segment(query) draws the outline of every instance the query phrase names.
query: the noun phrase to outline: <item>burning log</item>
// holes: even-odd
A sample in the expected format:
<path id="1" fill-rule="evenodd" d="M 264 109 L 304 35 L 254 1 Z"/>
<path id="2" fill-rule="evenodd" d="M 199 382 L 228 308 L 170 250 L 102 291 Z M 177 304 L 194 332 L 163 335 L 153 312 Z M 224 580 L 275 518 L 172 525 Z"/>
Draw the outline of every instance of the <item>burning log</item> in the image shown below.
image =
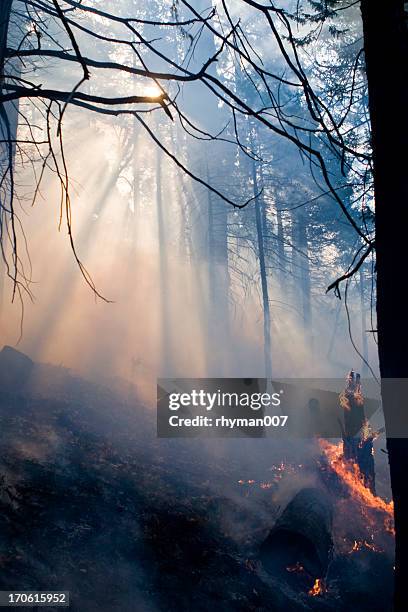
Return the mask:
<path id="1" fill-rule="evenodd" d="M 340 403 L 343 408 L 344 420 L 344 427 L 342 427 L 343 449 L 344 458 L 358 466 L 362 476 L 365 485 L 375 496 L 375 466 L 373 454 L 373 442 L 376 435 L 370 428 L 364 412 L 364 399 L 361 388 L 361 382 L 360 375 L 351 370 L 347 378 L 347 384 L 346 388 L 340 395 Z"/>
<path id="2" fill-rule="evenodd" d="M 323 490 L 314 488 L 305 488 L 298 493 L 287 506 L 264 542 L 261 547 L 260 556 L 265 569 L 272 574 L 286 577 L 297 574 L 300 567 L 309 577 L 313 577 L 325 575 L 331 556 L 333 544 L 331 533 L 332 529 L 332 505 Z"/>

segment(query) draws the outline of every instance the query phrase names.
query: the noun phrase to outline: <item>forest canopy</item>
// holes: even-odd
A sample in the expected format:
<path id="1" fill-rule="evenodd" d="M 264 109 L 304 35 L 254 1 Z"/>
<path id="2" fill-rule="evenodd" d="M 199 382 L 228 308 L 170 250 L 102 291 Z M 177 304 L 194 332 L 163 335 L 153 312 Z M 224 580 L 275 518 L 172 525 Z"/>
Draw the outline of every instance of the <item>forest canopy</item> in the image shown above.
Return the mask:
<path id="1" fill-rule="evenodd" d="M 164 141 L 157 123 L 174 122 L 185 139 L 228 144 L 230 154 L 255 160 L 258 169 L 271 167 L 273 141 L 281 138 L 296 147 L 305 170 L 321 195 L 334 201 L 356 234 L 357 248 L 345 276 L 356 271 L 373 248 L 371 153 L 369 143 L 366 82 L 363 67 L 359 14 L 355 3 L 287 3 L 277 8 L 247 1 L 206 6 L 206 2 L 153 2 L 133 14 L 124 2 L 118 11 L 117 3 L 17 1 L 4 3 L 5 18 L 11 9 L 8 40 L 4 54 L 3 104 L 20 117 L 19 135 L 14 135 L 13 120 L 3 125 L 3 132 L 10 145 L 7 151 L 8 163 L 3 165 L 3 189 L 11 188 L 12 197 L 7 206 L 3 205 L 2 245 L 9 241 L 14 257 L 7 259 L 13 279 L 24 278 L 18 262 L 15 210 L 14 160 L 31 164 L 36 175 L 35 200 L 45 172 L 55 171 L 61 184 L 63 216 L 77 261 L 87 281 L 93 284 L 76 252 L 71 227 L 70 175 L 63 154 L 64 114 L 71 108 L 117 117 L 123 124 L 135 119 L 167 157 L 194 181 L 208 187 L 217 198 L 237 208 L 245 207 L 261 194 L 264 186 L 255 194 L 250 190 L 233 197 L 225 190 L 220 189 L 189 164 Z"/>

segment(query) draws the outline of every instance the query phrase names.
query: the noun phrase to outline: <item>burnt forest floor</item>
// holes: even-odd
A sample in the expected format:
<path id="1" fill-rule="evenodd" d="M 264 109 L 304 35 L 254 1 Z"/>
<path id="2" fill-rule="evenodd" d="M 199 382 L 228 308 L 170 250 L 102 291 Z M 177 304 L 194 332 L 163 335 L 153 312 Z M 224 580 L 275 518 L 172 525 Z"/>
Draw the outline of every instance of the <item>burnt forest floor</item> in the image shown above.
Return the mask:
<path id="1" fill-rule="evenodd" d="M 138 404 L 134 397 L 83 380 L 61 369 L 45 366 L 41 372 L 41 390 L 26 382 L 1 385 L 0 397 L 0 590 L 71 591 L 71 610 L 83 612 L 235 611 L 372 610 L 378 609 L 372 603 L 366 608 L 357 584 L 356 608 L 350 606 L 350 596 L 344 602 L 339 589 L 320 597 L 310 597 L 306 591 L 297 592 L 265 572 L 259 560 L 259 547 L 280 512 L 284 494 L 278 495 L 279 487 L 287 489 L 286 496 L 290 499 L 290 488 L 299 478 L 300 459 L 292 457 L 292 463 L 283 467 L 275 462 L 269 440 L 230 441 L 222 445 L 191 440 L 157 440 L 153 412 Z M 377 579 L 370 566 L 360 577 L 368 586 Z M 342 572 L 356 582 L 355 569 L 343 560 Z M 380 565 L 378 570 L 383 581 L 387 580 Z M 277 449 L 276 458 L 284 456 L 284 450 Z"/>

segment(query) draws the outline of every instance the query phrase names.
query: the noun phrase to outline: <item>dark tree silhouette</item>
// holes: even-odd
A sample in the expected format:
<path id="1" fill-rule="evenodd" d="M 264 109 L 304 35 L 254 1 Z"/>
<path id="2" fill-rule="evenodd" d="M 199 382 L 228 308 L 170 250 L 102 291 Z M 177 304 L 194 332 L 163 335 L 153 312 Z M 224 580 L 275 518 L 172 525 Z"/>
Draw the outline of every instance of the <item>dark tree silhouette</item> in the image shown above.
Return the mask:
<path id="1" fill-rule="evenodd" d="M 400 288 L 406 275 L 406 229 L 408 225 L 408 183 L 406 169 L 408 86 L 406 71 L 408 59 L 408 42 L 407 19 L 403 0 L 392 0 L 386 3 L 371 2 L 362 0 L 361 5 L 364 30 L 364 41 L 372 132 L 372 145 L 374 157 L 374 177 L 376 209 L 377 322 L 380 369 L 382 379 L 407 379 L 408 375 L 406 306 Z M 387 442 L 393 495 L 395 507 L 396 543 L 396 577 L 395 610 L 406 610 L 408 606 L 408 596 L 406 587 L 408 576 L 408 490 L 405 470 L 408 463 L 408 442 L 405 431 L 401 431 L 401 438 L 389 437 L 395 434 L 395 413 L 404 414 L 403 423 L 406 419 L 406 398 L 396 394 L 392 386 L 383 381 L 382 392 L 386 428 L 389 432 Z"/>

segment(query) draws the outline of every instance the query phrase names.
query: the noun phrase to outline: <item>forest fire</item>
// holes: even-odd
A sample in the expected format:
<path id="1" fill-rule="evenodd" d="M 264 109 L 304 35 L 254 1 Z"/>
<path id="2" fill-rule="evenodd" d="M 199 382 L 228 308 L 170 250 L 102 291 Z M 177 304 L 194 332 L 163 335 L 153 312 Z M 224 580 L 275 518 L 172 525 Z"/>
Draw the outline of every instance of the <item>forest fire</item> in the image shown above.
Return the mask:
<path id="1" fill-rule="evenodd" d="M 326 593 L 327 591 L 322 578 L 316 578 L 316 579 L 312 588 L 308 591 L 308 595 L 313 597 L 320 596 Z"/>
<path id="2" fill-rule="evenodd" d="M 343 456 L 342 443 L 334 444 L 330 443 L 326 440 L 320 439 L 319 444 L 331 468 L 348 488 L 351 496 L 358 500 L 367 507 L 384 512 L 386 516 L 385 526 L 388 531 L 391 527 L 393 520 L 394 506 L 393 501 L 387 502 L 380 497 L 375 495 L 364 485 L 363 478 L 359 469 L 355 463 L 345 460 Z"/>

